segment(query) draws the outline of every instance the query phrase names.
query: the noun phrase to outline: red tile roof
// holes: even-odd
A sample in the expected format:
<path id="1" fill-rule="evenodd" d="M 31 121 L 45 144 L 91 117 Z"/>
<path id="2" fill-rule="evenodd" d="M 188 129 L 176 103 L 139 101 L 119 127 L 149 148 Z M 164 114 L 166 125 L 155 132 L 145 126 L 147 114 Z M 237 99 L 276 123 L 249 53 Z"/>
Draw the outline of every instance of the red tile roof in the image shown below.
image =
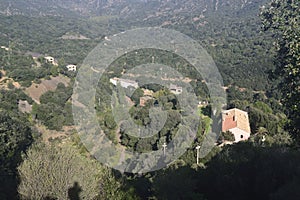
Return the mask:
<path id="1" fill-rule="evenodd" d="M 225 118 L 222 122 L 222 132 L 225 132 L 230 129 L 237 127 L 237 122 L 233 120 L 233 117 L 229 117 L 231 118 Z"/>

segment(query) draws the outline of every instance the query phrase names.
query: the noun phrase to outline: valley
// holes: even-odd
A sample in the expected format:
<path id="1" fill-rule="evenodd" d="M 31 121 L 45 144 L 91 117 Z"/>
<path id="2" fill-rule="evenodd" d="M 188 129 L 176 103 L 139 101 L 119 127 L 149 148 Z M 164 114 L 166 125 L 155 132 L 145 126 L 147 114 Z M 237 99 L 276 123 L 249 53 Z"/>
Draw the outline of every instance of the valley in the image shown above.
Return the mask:
<path id="1" fill-rule="evenodd" d="M 0 199 L 136 199 L 185 199 L 212 200 L 221 198 L 234 200 L 271 199 L 296 199 L 299 195 L 299 134 L 299 33 L 299 1 L 261 0 L 25 0 L 1 0 L 0 6 Z M 221 77 L 220 94 L 216 95 L 209 82 L 201 76 L 193 64 L 175 52 L 152 48 L 144 48 L 119 54 L 129 47 L 122 45 L 126 39 L 133 41 L 134 37 L 122 38 L 129 30 L 151 27 L 177 31 L 199 44 L 205 53 L 211 57 Z M 107 62 L 105 55 L 94 53 L 102 45 L 108 48 L 108 52 L 118 55 L 104 70 L 102 64 Z M 171 46 L 180 43 L 177 38 L 173 38 Z M 135 41 L 139 41 L 145 35 L 135 35 Z M 208 77 L 213 80 L 218 79 L 218 73 Z M 202 62 L 210 66 L 210 57 Z M 176 150 L 183 152 L 176 157 Z M 117 37 L 121 41 L 114 46 Z M 204 72 L 215 71 L 211 67 Z"/>

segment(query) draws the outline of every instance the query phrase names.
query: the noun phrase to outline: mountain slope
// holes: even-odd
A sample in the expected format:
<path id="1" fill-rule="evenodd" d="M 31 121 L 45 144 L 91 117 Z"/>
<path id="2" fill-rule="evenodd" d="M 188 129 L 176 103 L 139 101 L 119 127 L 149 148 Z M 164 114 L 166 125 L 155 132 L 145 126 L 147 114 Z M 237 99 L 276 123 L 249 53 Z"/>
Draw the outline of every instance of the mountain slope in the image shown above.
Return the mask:
<path id="1" fill-rule="evenodd" d="M 72 13 L 72 14 L 91 15 L 109 15 L 107 14 L 130 16 L 140 13 L 144 13 L 146 15 L 157 13 L 166 13 L 172 11 L 174 14 L 199 12 L 224 10 L 240 12 L 240 11 L 247 10 L 249 7 L 264 3 L 266 1 L 254 0 L 29 0 L 25 1 L 13 0 L 2 0 L 0 4 L 0 13 L 8 15 L 66 15 Z"/>
<path id="2" fill-rule="evenodd" d="M 260 33 L 260 20 L 258 16 L 260 6 L 264 5 L 269 0 L 64 0 L 29 0 L 25 1 L 13 0 L 2 0 L 0 4 L 0 26 L 1 30 L 0 39 L 1 45 L 7 45 L 7 41 L 14 40 L 25 51 L 34 51 L 46 54 L 50 54 L 60 58 L 67 58 L 75 63 L 79 63 L 93 47 L 103 36 L 112 34 L 138 27 L 158 26 L 177 30 L 200 42 L 214 59 L 224 79 L 226 85 L 234 84 L 240 87 L 249 87 L 256 90 L 265 90 L 272 85 L 268 79 L 267 71 L 273 68 L 273 63 L 272 59 L 273 51 L 271 47 L 272 40 L 270 36 Z M 89 37 L 91 41 L 78 41 L 62 40 L 63 36 L 70 33 Z"/>

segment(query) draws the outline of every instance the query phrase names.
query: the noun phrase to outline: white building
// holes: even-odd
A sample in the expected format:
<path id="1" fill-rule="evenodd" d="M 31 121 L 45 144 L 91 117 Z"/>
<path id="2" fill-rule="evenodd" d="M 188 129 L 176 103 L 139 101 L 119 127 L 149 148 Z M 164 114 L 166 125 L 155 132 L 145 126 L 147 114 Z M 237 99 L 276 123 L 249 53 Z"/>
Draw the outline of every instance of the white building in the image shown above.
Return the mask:
<path id="1" fill-rule="evenodd" d="M 134 81 L 126 79 L 116 78 L 117 77 L 110 79 L 110 82 L 114 85 L 120 84 L 122 86 L 120 87 L 127 88 L 129 87 L 138 88 L 138 83 Z"/>
<path id="2" fill-rule="evenodd" d="M 77 66 L 75 65 L 68 65 L 65 67 L 69 70 L 67 71 L 71 71 L 76 72 L 77 68 Z"/>
<path id="3" fill-rule="evenodd" d="M 5 46 L 1 46 L 1 49 L 3 49 L 7 51 L 9 51 L 9 48 Z"/>
<path id="4" fill-rule="evenodd" d="M 227 110 L 222 112 L 222 132 L 226 132 L 227 131 L 231 132 L 234 136 L 235 140 L 235 142 L 246 140 L 250 137 L 250 133 L 251 133 L 249 120 L 248 113 L 244 111 L 235 108 L 233 109 Z"/>
<path id="5" fill-rule="evenodd" d="M 44 57 L 44 59 L 49 63 L 53 64 L 54 65 L 58 65 L 53 57 L 49 56 Z"/>
<path id="6" fill-rule="evenodd" d="M 176 95 L 181 94 L 183 90 L 182 87 L 172 84 L 171 84 L 169 88 L 169 89 L 172 93 Z"/>

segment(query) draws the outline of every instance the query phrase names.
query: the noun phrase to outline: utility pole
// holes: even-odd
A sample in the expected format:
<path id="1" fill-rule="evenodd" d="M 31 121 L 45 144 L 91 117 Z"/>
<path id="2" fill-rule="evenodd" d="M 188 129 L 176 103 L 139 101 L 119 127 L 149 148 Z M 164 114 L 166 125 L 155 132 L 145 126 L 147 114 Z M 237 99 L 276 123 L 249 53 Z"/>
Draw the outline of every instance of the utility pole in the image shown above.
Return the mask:
<path id="1" fill-rule="evenodd" d="M 162 146 L 163 146 L 163 155 L 165 156 L 166 149 L 167 145 L 165 142 Z"/>
<path id="2" fill-rule="evenodd" d="M 199 164 L 199 154 L 200 148 L 201 146 L 199 144 L 198 146 L 196 146 L 197 156 L 197 160 L 196 161 L 198 166 Z"/>

